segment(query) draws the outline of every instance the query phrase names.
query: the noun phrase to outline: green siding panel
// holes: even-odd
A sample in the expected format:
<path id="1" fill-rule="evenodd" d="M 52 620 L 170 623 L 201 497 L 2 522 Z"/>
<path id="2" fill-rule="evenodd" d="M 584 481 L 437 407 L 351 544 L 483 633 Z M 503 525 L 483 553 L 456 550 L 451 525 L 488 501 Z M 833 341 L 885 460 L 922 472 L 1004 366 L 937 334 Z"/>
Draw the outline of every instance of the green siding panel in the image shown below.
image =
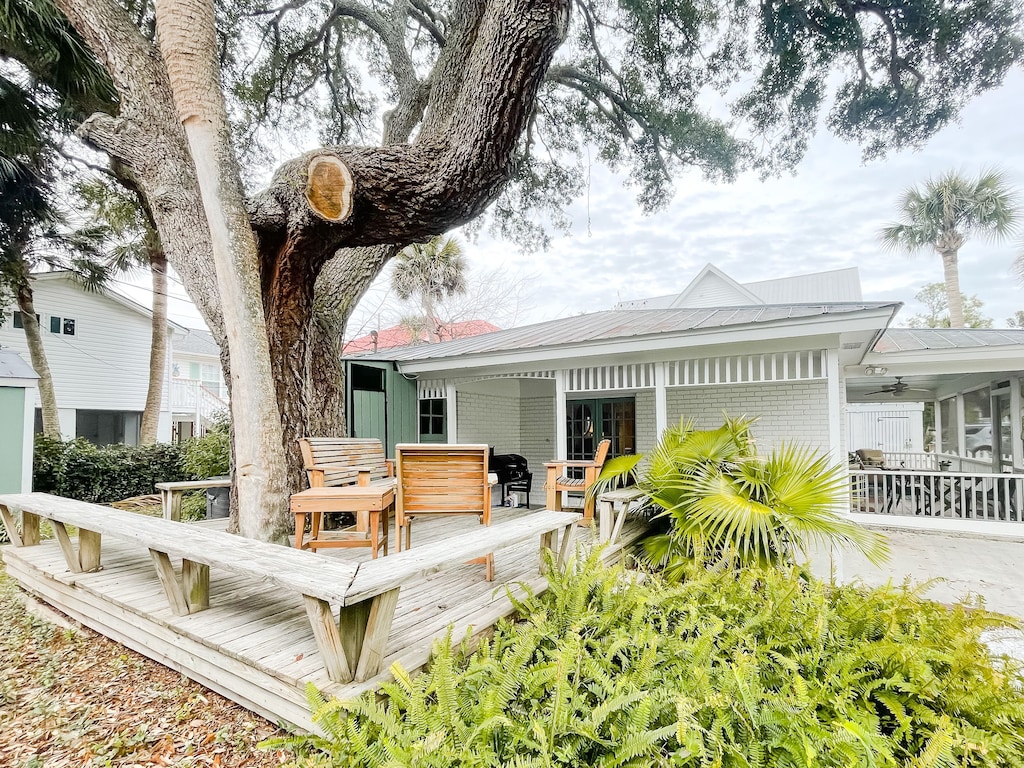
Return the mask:
<path id="1" fill-rule="evenodd" d="M 21 493 L 23 489 L 21 484 L 22 480 L 24 442 L 26 438 L 24 426 L 25 418 L 25 389 L 21 387 L 0 387 L 0 422 L 3 426 L 0 442 L 0 493 Z"/>
<path id="2" fill-rule="evenodd" d="M 387 379 L 388 401 L 388 420 L 389 432 L 387 446 L 387 455 L 393 458 L 395 454 L 395 446 L 399 443 L 417 442 L 418 434 L 418 401 L 416 380 L 409 380 L 397 371 L 389 370 Z"/>
<path id="3" fill-rule="evenodd" d="M 387 425 L 386 414 L 386 398 L 384 392 L 363 391 L 355 390 L 352 397 L 353 409 L 352 420 L 354 437 L 369 438 L 376 438 L 385 443 L 387 439 L 386 429 Z"/>

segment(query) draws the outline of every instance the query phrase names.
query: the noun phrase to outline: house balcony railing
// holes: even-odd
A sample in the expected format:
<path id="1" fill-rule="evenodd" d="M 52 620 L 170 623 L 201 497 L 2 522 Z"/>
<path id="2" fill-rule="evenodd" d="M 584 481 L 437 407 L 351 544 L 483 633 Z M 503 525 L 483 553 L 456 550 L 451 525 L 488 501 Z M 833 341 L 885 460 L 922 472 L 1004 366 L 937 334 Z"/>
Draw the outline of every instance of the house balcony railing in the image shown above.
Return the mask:
<path id="1" fill-rule="evenodd" d="M 883 515 L 893 515 L 1012 522 L 1022 522 L 1020 512 L 1021 502 L 1024 497 L 1024 474 L 999 474 L 988 472 L 960 472 L 934 470 L 927 468 L 867 469 L 850 468 L 850 508 L 855 512 Z"/>
<path id="2" fill-rule="evenodd" d="M 171 408 L 176 415 L 191 416 L 196 424 L 209 423 L 217 413 L 228 409 L 228 402 L 202 384 L 201 380 L 178 378 L 173 378 L 171 392 Z"/>

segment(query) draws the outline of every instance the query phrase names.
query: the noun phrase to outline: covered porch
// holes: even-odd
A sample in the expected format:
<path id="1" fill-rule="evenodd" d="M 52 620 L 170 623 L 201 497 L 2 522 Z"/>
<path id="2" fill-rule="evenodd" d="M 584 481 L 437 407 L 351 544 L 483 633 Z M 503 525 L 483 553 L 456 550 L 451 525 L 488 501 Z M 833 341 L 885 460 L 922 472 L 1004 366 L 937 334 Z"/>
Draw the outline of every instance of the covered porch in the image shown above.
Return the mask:
<path id="1" fill-rule="evenodd" d="M 847 371 L 846 388 L 849 403 L 875 403 L 876 431 L 859 433 L 865 445 L 850 445 L 851 452 L 863 448 L 883 451 L 884 467 L 852 467 L 853 510 L 873 514 L 911 515 L 1020 523 L 1024 486 L 1024 443 L 1022 439 L 1022 404 L 1024 400 L 1024 332 L 1016 330 L 895 329 L 888 331 L 862 365 Z M 906 419 L 892 411 L 893 402 L 923 404 L 922 433 L 906 433 Z"/>

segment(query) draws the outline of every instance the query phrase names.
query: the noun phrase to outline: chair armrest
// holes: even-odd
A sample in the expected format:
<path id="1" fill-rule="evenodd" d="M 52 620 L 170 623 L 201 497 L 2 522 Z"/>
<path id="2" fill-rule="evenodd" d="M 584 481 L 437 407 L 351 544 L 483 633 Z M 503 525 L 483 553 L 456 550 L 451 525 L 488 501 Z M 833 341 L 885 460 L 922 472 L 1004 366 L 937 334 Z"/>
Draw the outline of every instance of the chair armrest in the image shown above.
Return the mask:
<path id="1" fill-rule="evenodd" d="M 385 459 L 386 468 L 388 477 L 392 477 L 395 476 L 395 459 Z"/>
<path id="2" fill-rule="evenodd" d="M 602 466 L 593 461 L 558 461 L 554 462 L 548 462 L 544 463 L 544 466 L 550 468 L 555 467 L 584 468 L 599 467 Z"/>

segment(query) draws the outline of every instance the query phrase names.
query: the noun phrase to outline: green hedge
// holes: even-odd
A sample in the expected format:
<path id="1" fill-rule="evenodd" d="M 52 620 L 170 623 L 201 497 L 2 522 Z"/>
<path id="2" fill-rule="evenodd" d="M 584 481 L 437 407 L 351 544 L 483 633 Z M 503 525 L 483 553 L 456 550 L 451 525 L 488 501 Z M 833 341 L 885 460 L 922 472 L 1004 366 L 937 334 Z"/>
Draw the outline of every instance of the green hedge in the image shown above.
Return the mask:
<path id="1" fill-rule="evenodd" d="M 33 489 L 88 502 L 105 503 L 154 492 L 154 482 L 189 480 L 184 467 L 184 450 L 182 446 L 164 443 L 145 446 L 114 445 L 98 447 L 81 438 L 65 442 L 36 435 L 33 470 Z"/>

